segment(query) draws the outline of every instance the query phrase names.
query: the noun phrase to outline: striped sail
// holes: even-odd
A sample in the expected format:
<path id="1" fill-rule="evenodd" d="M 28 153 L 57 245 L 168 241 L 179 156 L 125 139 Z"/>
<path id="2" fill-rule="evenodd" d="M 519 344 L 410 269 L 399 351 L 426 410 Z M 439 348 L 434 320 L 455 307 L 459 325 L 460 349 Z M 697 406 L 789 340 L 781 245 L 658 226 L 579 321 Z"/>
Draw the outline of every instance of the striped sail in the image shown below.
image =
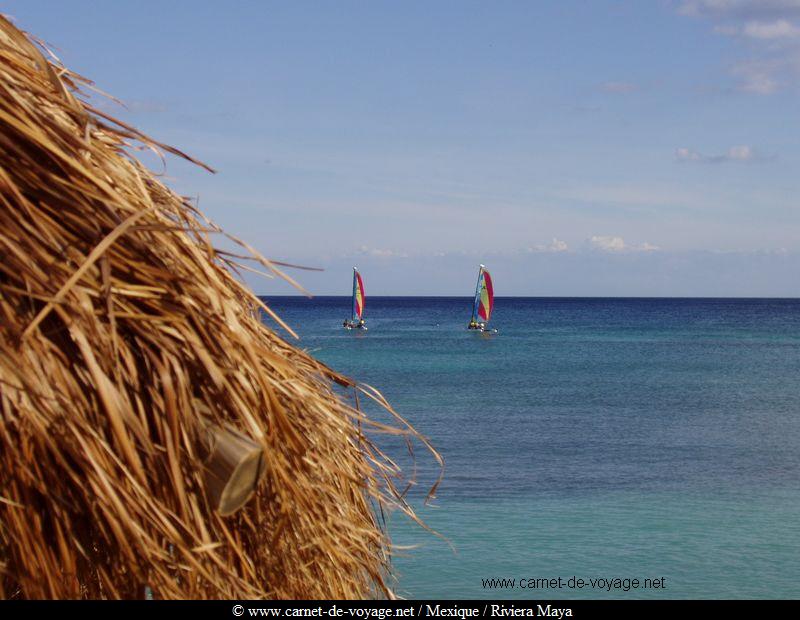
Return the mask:
<path id="1" fill-rule="evenodd" d="M 365 296 L 363 282 L 361 277 L 357 270 L 354 267 L 353 288 L 353 302 L 352 317 L 353 321 L 360 320 L 363 314 L 365 301 Z"/>
<path id="2" fill-rule="evenodd" d="M 492 313 L 494 300 L 492 279 L 490 275 L 483 265 L 481 265 L 478 276 L 473 313 L 473 321 L 476 317 L 485 323 L 489 321 Z"/>

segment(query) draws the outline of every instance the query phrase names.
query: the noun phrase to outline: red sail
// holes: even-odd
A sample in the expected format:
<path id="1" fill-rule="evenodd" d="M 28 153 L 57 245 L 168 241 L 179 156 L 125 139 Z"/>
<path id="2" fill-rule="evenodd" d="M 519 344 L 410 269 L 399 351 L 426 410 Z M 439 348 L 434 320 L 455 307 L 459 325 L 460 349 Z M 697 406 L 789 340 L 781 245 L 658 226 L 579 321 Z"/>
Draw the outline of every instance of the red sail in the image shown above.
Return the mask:
<path id="1" fill-rule="evenodd" d="M 479 318 L 486 322 L 490 319 L 493 308 L 493 297 L 494 299 L 492 281 L 488 271 L 484 270 L 482 274 L 482 280 L 480 288 L 478 314 Z"/>
<path id="2" fill-rule="evenodd" d="M 356 285 L 354 293 L 354 313 L 357 318 L 361 320 L 365 302 L 365 293 L 362 279 L 359 273 L 355 272 L 356 280 Z"/>

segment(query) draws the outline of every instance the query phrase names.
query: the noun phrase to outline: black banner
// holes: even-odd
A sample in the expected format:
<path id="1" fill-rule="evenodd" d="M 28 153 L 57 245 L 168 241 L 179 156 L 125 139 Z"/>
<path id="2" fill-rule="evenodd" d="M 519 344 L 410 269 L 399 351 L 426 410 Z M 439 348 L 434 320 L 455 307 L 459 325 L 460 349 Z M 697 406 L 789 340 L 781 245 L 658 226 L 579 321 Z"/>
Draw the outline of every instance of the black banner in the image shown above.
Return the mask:
<path id="1" fill-rule="evenodd" d="M 41 618 L 67 616 L 88 620 L 99 618 L 110 620 L 132 617 L 148 620 L 187 618 L 207 618 L 230 620 L 241 618 L 330 618 L 346 620 L 385 620 L 389 618 L 459 619 L 480 618 L 508 619 L 513 618 L 639 618 L 664 614 L 677 618 L 693 618 L 750 615 L 754 617 L 796 617 L 800 609 L 798 601 L 729 601 L 707 600 L 696 601 L 622 600 L 548 600 L 510 601 L 506 600 L 370 601 L 134 601 L 15 601 L 0 601 L 0 618 L 13 619 L 31 617 Z"/>

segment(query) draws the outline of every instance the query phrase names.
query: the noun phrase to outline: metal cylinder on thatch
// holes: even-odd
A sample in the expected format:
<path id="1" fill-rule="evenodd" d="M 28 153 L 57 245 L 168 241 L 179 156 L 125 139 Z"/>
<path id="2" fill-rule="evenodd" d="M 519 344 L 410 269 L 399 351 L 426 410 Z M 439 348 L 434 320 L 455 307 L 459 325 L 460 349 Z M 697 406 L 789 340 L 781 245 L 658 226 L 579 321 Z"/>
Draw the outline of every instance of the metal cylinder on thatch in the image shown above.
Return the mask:
<path id="1" fill-rule="evenodd" d="M 79 94 L 90 83 L 64 68 L 10 22 L 0 16 L 0 598 L 141 598 L 147 586 L 158 598 L 308 598 L 392 596 L 387 576 L 389 543 L 373 508 L 391 502 L 408 511 L 392 482 L 397 470 L 362 434 L 370 422 L 338 396 L 331 383 L 357 388 L 263 325 L 260 311 L 272 314 L 232 273 L 231 255 L 213 249 L 208 233 L 216 229 L 187 201 L 168 189 L 128 152 L 133 142 L 186 157 L 91 107 Z M 258 258 L 271 273 L 281 275 L 274 263 Z"/>

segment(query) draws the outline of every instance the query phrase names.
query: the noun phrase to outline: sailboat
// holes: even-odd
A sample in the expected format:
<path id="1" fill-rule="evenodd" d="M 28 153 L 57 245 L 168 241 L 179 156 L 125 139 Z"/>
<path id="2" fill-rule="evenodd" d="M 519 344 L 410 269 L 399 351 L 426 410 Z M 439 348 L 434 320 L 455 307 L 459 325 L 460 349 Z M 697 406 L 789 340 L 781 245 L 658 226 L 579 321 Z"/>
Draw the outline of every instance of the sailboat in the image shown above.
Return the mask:
<path id="1" fill-rule="evenodd" d="M 479 270 L 471 319 L 467 329 L 476 330 L 483 332 L 497 330 L 487 330 L 486 326 L 490 319 L 492 312 L 494 303 L 493 286 L 491 277 L 485 266 L 481 264 Z"/>
<path id="2" fill-rule="evenodd" d="M 365 304 L 365 296 L 363 282 L 361 276 L 356 267 L 353 267 L 353 281 L 352 304 L 352 310 L 351 317 L 345 320 L 342 326 L 346 329 L 358 329 L 367 330 L 364 319 L 362 318 Z"/>

